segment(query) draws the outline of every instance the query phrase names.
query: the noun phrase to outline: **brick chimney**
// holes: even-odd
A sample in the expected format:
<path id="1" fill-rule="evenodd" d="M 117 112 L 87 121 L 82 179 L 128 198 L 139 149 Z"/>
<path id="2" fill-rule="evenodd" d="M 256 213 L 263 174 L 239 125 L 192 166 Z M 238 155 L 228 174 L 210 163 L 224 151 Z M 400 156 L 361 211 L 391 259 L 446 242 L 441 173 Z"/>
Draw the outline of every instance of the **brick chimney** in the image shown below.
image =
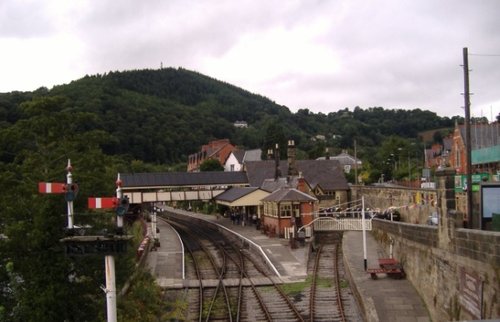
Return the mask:
<path id="1" fill-rule="evenodd" d="M 296 176 L 298 175 L 298 171 L 296 165 L 296 151 L 295 147 L 294 140 L 289 140 L 288 143 L 287 158 L 288 156 L 288 176 Z"/>
<path id="2" fill-rule="evenodd" d="M 267 160 L 272 160 L 273 158 L 273 149 L 268 149 L 267 152 Z"/>
<path id="3" fill-rule="evenodd" d="M 274 152 L 275 154 L 275 180 L 278 180 L 281 176 L 280 164 L 280 160 L 279 145 L 277 144 L 276 143 Z"/>
<path id="4" fill-rule="evenodd" d="M 303 174 L 299 172 L 298 176 L 297 189 L 298 190 L 305 193 L 308 193 L 306 186 L 305 180 L 302 175 Z"/>

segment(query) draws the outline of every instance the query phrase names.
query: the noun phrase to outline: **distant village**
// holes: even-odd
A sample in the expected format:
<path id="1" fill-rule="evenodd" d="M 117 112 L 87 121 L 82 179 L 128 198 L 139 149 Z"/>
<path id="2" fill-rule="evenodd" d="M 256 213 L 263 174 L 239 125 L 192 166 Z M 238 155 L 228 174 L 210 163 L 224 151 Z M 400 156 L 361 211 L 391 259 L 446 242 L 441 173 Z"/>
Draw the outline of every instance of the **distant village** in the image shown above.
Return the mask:
<path id="1" fill-rule="evenodd" d="M 484 173 L 490 175 L 492 181 L 500 181 L 500 126 L 497 122 L 489 124 L 476 124 L 471 127 L 471 154 L 472 173 Z M 223 165 L 225 171 L 243 171 L 245 162 L 254 161 L 261 161 L 262 151 L 258 149 L 252 150 L 239 150 L 227 138 L 210 142 L 202 146 L 200 151 L 189 156 L 187 170 L 189 172 L 196 172 L 204 161 L 208 159 L 216 159 Z M 424 168 L 434 170 L 438 168 L 449 167 L 455 169 L 457 175 L 462 175 L 466 173 L 465 126 L 456 124 L 453 133 L 442 139 L 442 143 L 435 143 L 424 151 Z M 354 157 L 345 150 L 338 155 L 320 158 L 321 159 L 327 158 L 339 161 L 345 172 L 349 173 L 352 169 L 362 169 L 362 161 Z M 248 124 L 244 121 L 235 121 L 234 126 L 238 128 L 247 128 Z M 325 136 L 318 134 L 310 140 L 325 140 Z"/>

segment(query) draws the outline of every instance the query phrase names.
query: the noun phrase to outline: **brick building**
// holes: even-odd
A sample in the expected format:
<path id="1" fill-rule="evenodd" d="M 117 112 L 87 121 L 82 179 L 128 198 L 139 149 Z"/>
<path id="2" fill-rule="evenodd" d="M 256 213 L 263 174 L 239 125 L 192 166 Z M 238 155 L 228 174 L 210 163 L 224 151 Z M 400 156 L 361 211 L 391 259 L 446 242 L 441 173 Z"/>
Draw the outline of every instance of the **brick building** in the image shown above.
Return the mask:
<path id="1" fill-rule="evenodd" d="M 496 122 L 489 124 L 473 124 L 470 129 L 471 139 L 471 161 L 472 169 L 471 173 L 483 173 L 496 174 L 500 169 L 500 125 Z M 456 170 L 457 174 L 464 174 L 467 172 L 466 161 L 465 130 L 465 126 L 456 124 L 453 136 L 453 142 L 450 155 L 450 165 Z"/>
<path id="2" fill-rule="evenodd" d="M 221 165 L 225 164 L 226 160 L 232 152 L 236 150 L 236 147 L 230 143 L 229 139 L 222 139 L 218 140 L 211 141 L 207 144 L 202 146 L 201 150 L 199 152 L 192 154 L 188 156 L 188 161 L 187 172 L 195 172 L 199 171 L 200 165 L 205 161 L 210 159 L 214 159 L 218 161 Z"/>

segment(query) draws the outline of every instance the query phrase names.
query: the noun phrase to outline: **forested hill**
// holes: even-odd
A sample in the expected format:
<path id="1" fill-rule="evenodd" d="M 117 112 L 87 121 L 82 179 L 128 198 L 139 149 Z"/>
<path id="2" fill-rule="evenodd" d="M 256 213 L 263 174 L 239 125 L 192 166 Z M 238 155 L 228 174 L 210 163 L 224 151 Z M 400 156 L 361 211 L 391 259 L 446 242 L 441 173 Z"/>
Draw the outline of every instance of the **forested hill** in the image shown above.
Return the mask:
<path id="1" fill-rule="evenodd" d="M 158 70 L 140 70 L 121 72 L 113 72 L 103 75 L 88 76 L 65 85 L 57 86 L 50 90 L 41 88 L 33 92 L 16 92 L 0 94 L 0 129 L 8 128 L 17 122 L 35 116 L 27 112 L 27 107 L 44 109 L 44 113 L 79 113 L 83 119 L 75 119 L 74 132 L 85 132 L 98 130 L 107 135 L 101 135 L 98 144 L 107 155 L 126 155 L 130 158 L 158 164 L 174 164 L 186 161 L 188 155 L 197 151 L 201 145 L 212 139 L 228 138 L 234 143 L 245 148 L 266 148 L 277 142 L 284 144 L 288 138 L 293 138 L 305 157 L 316 157 L 324 153 L 324 145 L 339 149 L 352 148 L 354 137 L 361 146 L 373 147 L 379 145 L 391 134 L 406 138 L 415 138 L 419 131 L 453 126 L 453 121 L 448 118 L 441 118 L 432 112 L 420 110 L 386 110 L 380 107 L 367 109 L 355 108 L 352 112 L 347 109 L 327 114 L 315 114 L 306 109 L 293 113 L 285 106 L 281 106 L 266 98 L 195 72 L 184 69 L 165 68 Z M 246 129 L 238 129 L 233 126 L 234 121 L 246 121 L 250 126 Z M 327 139 L 319 145 L 310 139 L 320 134 Z M 8 145 L 6 153 L 17 154 L 15 147 Z"/>
<path id="2" fill-rule="evenodd" d="M 66 160 L 71 159 L 73 180 L 79 185 L 78 196 L 74 202 L 76 224 L 102 229 L 113 222 L 114 213 L 91 213 L 87 208 L 87 196 L 114 196 L 117 173 L 176 170 L 184 172 L 187 156 L 212 139 L 225 138 L 242 147 L 267 149 L 277 142 L 284 148 L 287 139 L 294 139 L 298 147 L 298 156 L 304 158 L 323 156 L 327 146 L 332 155 L 352 146 L 356 138 L 358 155 L 363 161 L 363 182 L 375 182 L 382 176 L 401 179 L 409 174 L 419 175 L 418 151 L 422 151 L 422 143 L 415 139 L 418 131 L 453 126 L 453 121 L 422 110 L 386 110 L 382 108 L 343 110 L 327 114 L 314 114 L 305 109 L 293 114 L 285 107 L 236 87 L 184 69 L 163 69 L 120 72 L 86 77 L 51 89 L 41 88 L 32 92 L 14 92 L 0 94 L 0 265 L 0 321 L 97 321 L 104 316 L 105 298 L 99 290 L 105 275 L 101 257 L 68 258 L 59 240 L 65 236 L 67 206 L 62 195 L 44 195 L 37 193 L 38 182 L 66 182 Z M 141 279 L 120 303 L 118 315 L 129 321 L 143 320 L 147 317 L 158 317 L 165 304 L 152 280 Z M 127 276 L 133 276 L 135 252 L 142 238 L 141 229 L 130 229 L 136 237 L 127 254 L 116 258 L 117 285 L 120 290 Z M 237 129 L 232 125 L 236 120 L 248 122 L 249 128 Z M 395 161 L 414 167 L 393 166 Z"/>

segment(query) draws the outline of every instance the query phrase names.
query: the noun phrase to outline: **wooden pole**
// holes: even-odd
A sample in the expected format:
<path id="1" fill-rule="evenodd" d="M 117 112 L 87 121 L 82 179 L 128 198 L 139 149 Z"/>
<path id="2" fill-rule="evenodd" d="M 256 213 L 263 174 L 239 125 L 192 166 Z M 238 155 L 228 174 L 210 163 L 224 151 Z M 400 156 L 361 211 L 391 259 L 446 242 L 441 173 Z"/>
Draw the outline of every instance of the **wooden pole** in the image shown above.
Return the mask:
<path id="1" fill-rule="evenodd" d="M 364 196 L 362 196 L 362 222 L 363 240 L 363 246 L 364 264 L 364 269 L 366 272 L 367 268 L 367 254 L 366 235 L 365 216 L 365 209 Z"/>
<path id="2" fill-rule="evenodd" d="M 466 46 L 463 50 L 463 59 L 464 81 L 464 98 L 465 120 L 465 135 L 466 157 L 466 180 L 467 188 L 466 192 L 467 198 L 467 228 L 475 228 L 476 224 L 473 215 L 472 185 L 471 174 L 472 167 L 471 162 L 471 143 L 470 120 L 470 103 L 469 80 L 468 53 L 468 49 Z"/>

